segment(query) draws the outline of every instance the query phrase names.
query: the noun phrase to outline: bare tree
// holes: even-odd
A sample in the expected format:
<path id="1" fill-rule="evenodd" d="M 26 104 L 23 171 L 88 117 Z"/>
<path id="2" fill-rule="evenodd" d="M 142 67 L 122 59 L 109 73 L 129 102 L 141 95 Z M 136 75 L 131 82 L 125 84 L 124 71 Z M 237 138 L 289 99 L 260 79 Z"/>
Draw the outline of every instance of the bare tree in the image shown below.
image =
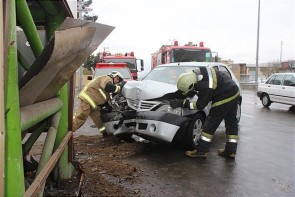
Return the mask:
<path id="1" fill-rule="evenodd" d="M 269 62 L 267 66 L 263 67 L 260 67 L 260 71 L 266 78 L 270 77 L 273 73 L 275 73 L 279 71 L 278 64 L 280 63 L 273 62 Z"/>

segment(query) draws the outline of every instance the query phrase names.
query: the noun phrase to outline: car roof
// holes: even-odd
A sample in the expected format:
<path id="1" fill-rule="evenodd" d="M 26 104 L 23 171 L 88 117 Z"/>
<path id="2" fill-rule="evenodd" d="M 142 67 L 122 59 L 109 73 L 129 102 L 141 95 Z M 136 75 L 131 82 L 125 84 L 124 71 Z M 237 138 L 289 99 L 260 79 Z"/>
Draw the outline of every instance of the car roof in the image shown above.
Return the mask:
<path id="1" fill-rule="evenodd" d="M 181 66 L 192 66 L 203 67 L 207 67 L 221 65 L 227 66 L 226 64 L 218 62 L 180 62 L 178 63 L 172 63 L 159 65 L 156 67 L 166 67 Z"/>
<path id="2" fill-rule="evenodd" d="M 294 75 L 295 77 L 295 73 L 273 73 L 273 75 L 286 75 L 286 74 L 290 75 Z"/>

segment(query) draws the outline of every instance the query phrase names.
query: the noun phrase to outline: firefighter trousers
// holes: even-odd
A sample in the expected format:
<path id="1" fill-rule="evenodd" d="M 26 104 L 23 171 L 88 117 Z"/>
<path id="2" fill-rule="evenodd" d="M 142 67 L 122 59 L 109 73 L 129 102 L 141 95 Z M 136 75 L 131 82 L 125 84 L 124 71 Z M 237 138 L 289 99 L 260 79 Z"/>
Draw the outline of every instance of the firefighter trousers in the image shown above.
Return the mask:
<path id="1" fill-rule="evenodd" d="M 205 121 L 202 133 L 200 139 L 196 148 L 199 152 L 208 152 L 209 150 L 210 143 L 216 130 L 222 121 L 223 119 L 224 121 L 226 130 L 227 140 L 225 148 L 225 150 L 232 153 L 236 153 L 238 136 L 238 121 L 236 115 L 237 117 L 237 110 L 239 99 L 240 98 L 235 98 L 235 99 L 227 103 L 211 108 L 208 116 Z"/>
<path id="2" fill-rule="evenodd" d="M 73 131 L 75 131 L 81 127 L 86 121 L 88 117 L 89 115 L 97 127 L 99 129 L 103 127 L 103 124 L 101 120 L 101 113 L 99 108 L 95 110 L 93 110 L 89 104 L 81 99 L 79 99 L 80 103 L 80 104 L 77 110 L 74 115 L 73 120 Z"/>

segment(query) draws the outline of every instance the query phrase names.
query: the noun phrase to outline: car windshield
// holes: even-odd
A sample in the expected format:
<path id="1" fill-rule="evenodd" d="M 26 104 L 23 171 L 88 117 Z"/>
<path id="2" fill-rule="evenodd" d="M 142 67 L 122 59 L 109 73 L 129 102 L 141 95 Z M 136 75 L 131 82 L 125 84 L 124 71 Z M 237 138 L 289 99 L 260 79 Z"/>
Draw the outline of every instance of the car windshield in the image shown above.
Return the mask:
<path id="1" fill-rule="evenodd" d="M 192 50 L 178 49 L 174 49 L 172 52 L 172 61 L 170 62 L 194 62 L 192 61 L 199 62 L 210 61 L 211 59 L 211 52 L 208 50 Z"/>
<path id="2" fill-rule="evenodd" d="M 174 66 L 168 67 L 156 67 L 147 74 L 143 79 L 144 80 L 151 80 L 166 83 L 176 85 L 177 81 L 178 78 L 180 74 L 194 70 L 197 67 L 186 67 Z"/>
<path id="3" fill-rule="evenodd" d="M 95 77 L 101 76 L 103 75 L 107 75 L 111 73 L 112 71 L 116 71 L 120 72 L 123 76 L 124 79 L 132 79 L 132 77 L 128 69 L 126 68 L 98 68 L 100 69 L 95 69 Z"/>
<path id="4" fill-rule="evenodd" d="M 106 63 L 126 63 L 128 68 L 129 68 L 131 72 L 138 70 L 136 68 L 136 63 L 135 59 L 121 58 L 123 59 L 116 58 L 110 59 L 112 58 L 105 58 L 104 61 Z"/>

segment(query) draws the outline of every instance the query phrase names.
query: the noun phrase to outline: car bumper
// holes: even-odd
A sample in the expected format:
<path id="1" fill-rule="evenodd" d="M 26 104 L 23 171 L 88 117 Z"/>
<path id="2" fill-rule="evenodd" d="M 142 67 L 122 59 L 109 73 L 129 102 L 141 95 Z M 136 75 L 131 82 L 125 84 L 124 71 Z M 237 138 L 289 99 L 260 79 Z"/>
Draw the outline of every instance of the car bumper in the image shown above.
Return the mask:
<path id="1" fill-rule="evenodd" d="M 152 111 L 147 111 L 143 112 L 134 113 L 133 116 L 127 116 L 123 115 L 124 117 L 122 123 L 119 128 L 115 126 L 119 124 L 120 120 L 116 118 L 110 121 L 104 123 L 108 134 L 119 135 L 125 133 L 131 133 L 136 134 L 145 138 L 149 140 L 169 142 L 169 143 L 173 141 L 174 137 L 179 129 L 182 129 L 182 127 L 186 127 L 188 125 L 186 123 L 192 119 L 169 113 L 160 112 Z"/>
<path id="2" fill-rule="evenodd" d="M 136 120 L 136 128 L 135 132 L 148 139 L 152 139 L 171 143 L 173 139 L 177 132 L 181 127 L 185 126 L 185 123 L 192 119 L 169 113 L 150 111 L 146 112 L 138 112 Z"/>

